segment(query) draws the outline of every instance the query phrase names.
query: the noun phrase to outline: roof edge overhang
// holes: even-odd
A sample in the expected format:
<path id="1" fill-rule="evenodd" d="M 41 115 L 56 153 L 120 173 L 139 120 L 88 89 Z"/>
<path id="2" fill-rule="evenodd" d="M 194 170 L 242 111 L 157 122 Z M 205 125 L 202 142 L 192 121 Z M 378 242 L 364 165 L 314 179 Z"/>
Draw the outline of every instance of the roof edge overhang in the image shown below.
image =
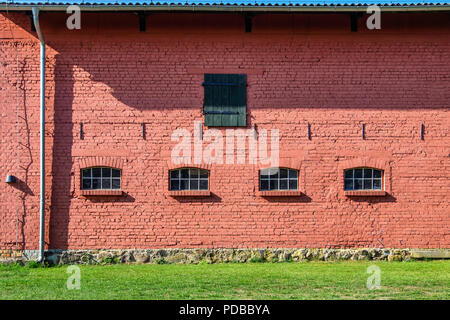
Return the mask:
<path id="1" fill-rule="evenodd" d="M 366 12 L 368 5 L 352 6 L 348 5 L 336 6 L 262 6 L 240 5 L 79 5 L 81 10 L 87 12 L 134 12 L 138 11 L 159 12 L 165 12 L 169 11 L 174 12 L 243 12 L 276 13 L 299 13 L 342 12 Z M 391 6 L 379 6 L 382 12 L 425 12 L 446 11 L 450 12 L 450 5 L 393 5 Z M 0 4 L 0 11 L 30 11 L 33 7 L 37 7 L 41 11 L 51 11 L 56 12 L 61 11 L 65 11 L 69 5 L 10 5 Z"/>

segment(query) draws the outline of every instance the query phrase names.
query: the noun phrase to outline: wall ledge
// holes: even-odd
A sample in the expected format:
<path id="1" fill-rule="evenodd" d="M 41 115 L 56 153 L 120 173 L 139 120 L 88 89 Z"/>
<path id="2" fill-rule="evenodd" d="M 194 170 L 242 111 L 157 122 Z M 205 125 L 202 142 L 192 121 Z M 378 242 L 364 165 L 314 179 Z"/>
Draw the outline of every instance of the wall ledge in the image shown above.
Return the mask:
<path id="1" fill-rule="evenodd" d="M 123 195 L 123 191 L 121 190 L 106 190 L 98 189 L 96 190 L 80 190 L 80 195 L 85 196 L 121 196 Z"/>
<path id="2" fill-rule="evenodd" d="M 352 197 L 356 197 L 375 196 L 385 196 L 388 194 L 383 190 L 347 190 L 349 191 L 344 191 L 344 195 L 347 196 Z"/>
<path id="3" fill-rule="evenodd" d="M 211 194 L 212 193 L 208 190 L 185 190 L 181 191 L 169 191 L 169 196 L 176 197 L 209 197 Z"/>
<path id="4" fill-rule="evenodd" d="M 277 190 L 274 190 L 270 191 L 259 191 L 258 194 L 259 196 L 264 197 L 298 197 L 303 195 L 301 191 L 293 191 L 285 190 L 287 191 Z"/>

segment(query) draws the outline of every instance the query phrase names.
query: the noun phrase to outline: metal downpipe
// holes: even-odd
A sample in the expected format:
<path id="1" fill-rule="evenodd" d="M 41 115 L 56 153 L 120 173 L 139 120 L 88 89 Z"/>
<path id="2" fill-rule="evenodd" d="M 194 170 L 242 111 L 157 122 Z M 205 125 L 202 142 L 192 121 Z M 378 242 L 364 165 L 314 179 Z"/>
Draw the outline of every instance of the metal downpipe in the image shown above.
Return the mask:
<path id="1" fill-rule="evenodd" d="M 32 11 L 34 24 L 40 43 L 40 223 L 39 246 L 39 256 L 37 262 L 44 262 L 45 238 L 45 42 L 39 22 L 39 9 L 33 6 Z"/>

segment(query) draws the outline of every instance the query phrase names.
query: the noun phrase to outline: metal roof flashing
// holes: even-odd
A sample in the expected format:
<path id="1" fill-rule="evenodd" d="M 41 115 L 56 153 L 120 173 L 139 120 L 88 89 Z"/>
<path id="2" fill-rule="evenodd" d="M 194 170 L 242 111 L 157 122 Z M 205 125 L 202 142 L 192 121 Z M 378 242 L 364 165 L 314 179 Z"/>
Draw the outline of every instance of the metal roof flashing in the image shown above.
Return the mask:
<path id="1" fill-rule="evenodd" d="M 410 0 L 390 1 L 382 0 L 370 2 L 346 0 L 341 1 L 337 0 L 307 0 L 303 1 L 297 0 L 227 0 L 223 1 L 217 0 L 198 0 L 148 1 L 130 0 L 126 1 L 122 0 L 84 0 L 76 1 L 64 0 L 60 1 L 44 0 L 0 0 L 0 10 L 31 10 L 31 7 L 38 7 L 42 10 L 49 11 L 65 11 L 69 5 L 78 5 L 83 11 L 196 11 L 231 11 L 280 12 L 292 12 L 313 11 L 317 12 L 360 11 L 365 11 L 369 5 L 378 5 L 384 11 L 450 11 L 450 2 L 446 1 L 424 1 Z"/>

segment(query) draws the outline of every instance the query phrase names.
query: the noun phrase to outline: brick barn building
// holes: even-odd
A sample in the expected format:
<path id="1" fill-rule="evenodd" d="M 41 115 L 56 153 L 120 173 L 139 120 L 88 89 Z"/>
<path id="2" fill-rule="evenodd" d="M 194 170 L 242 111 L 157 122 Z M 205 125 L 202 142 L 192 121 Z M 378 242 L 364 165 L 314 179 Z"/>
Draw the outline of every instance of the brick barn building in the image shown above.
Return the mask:
<path id="1" fill-rule="evenodd" d="M 393 4 L 381 0 L 381 29 L 368 29 L 367 5 L 344 1 L 238 1 L 220 2 L 198 1 L 162 2 L 140 1 L 0 1 L 0 120 L 1 138 L 0 175 L 0 248 L 5 256 L 14 251 L 35 257 L 40 249 L 53 250 L 230 248 L 235 249 L 262 248 L 450 248 L 450 158 L 449 111 L 450 91 L 450 4 L 436 1 L 422 2 L 405 0 Z M 68 29 L 67 20 L 77 11 L 65 12 L 69 4 L 81 5 L 81 28 Z M 268 156 L 277 154 L 276 165 L 259 162 L 266 140 Z M 240 148 L 228 137 L 233 135 L 246 142 Z M 252 162 L 252 143 L 258 145 L 257 160 Z M 45 146 L 39 145 L 44 124 Z M 40 88 L 44 81 L 45 98 L 41 100 Z M 45 160 L 45 172 L 40 166 L 41 155 Z M 43 107 L 45 123 L 39 118 Z M 215 148 L 223 143 L 223 153 Z"/>

